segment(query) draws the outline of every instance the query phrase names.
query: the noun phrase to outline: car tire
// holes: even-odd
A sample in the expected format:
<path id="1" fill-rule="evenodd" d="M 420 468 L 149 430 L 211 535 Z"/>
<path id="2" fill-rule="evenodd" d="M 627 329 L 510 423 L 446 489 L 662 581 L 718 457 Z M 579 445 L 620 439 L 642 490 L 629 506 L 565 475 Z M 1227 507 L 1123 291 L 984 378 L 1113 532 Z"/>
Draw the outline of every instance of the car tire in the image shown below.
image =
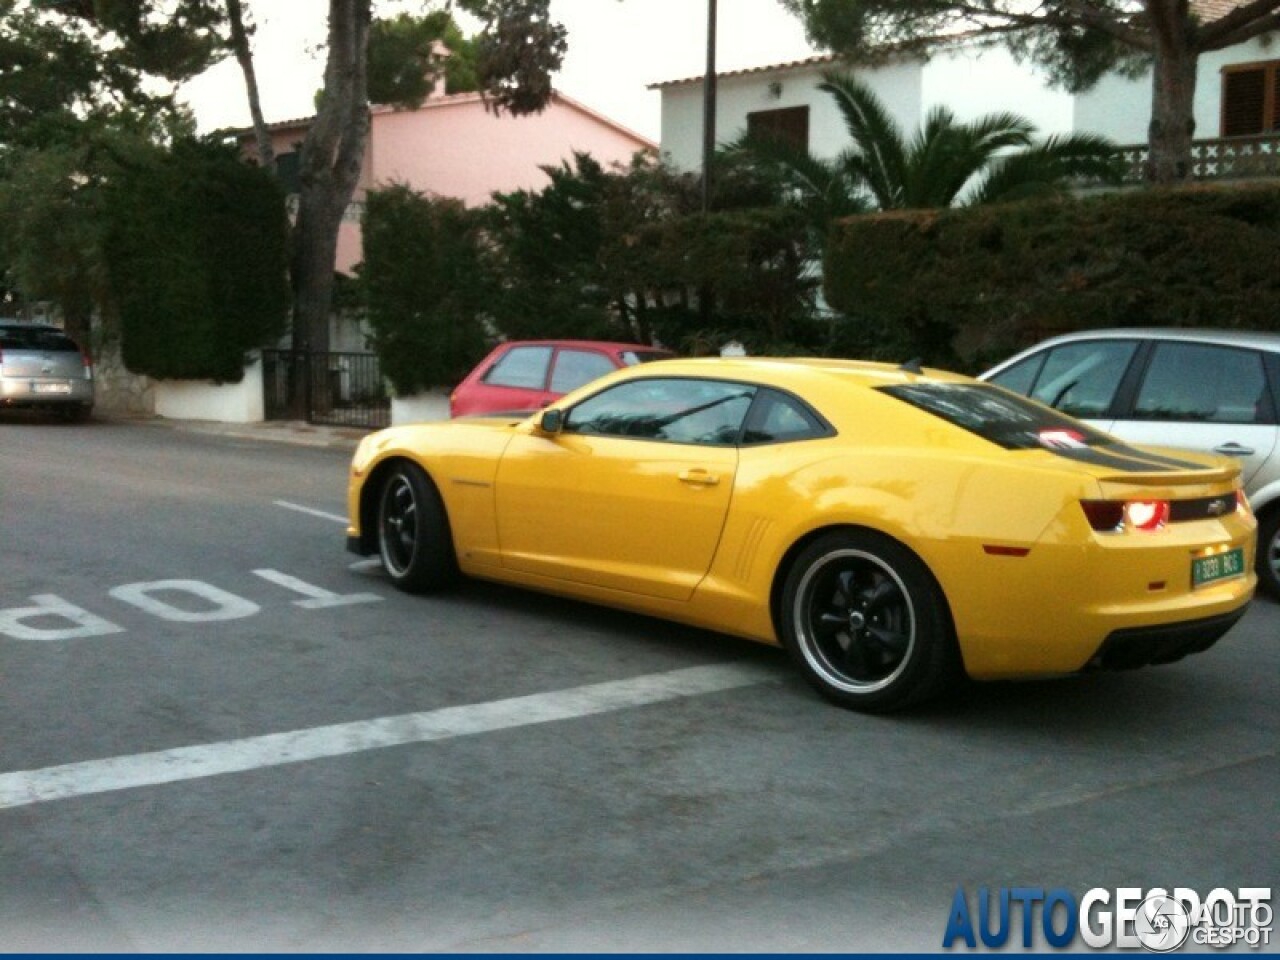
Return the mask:
<path id="1" fill-rule="evenodd" d="M 921 702 L 938 693 L 957 677 L 960 662 L 949 611 L 941 590 L 923 562 L 904 545 L 884 535 L 864 530 L 841 530 L 821 535 L 801 551 L 789 568 L 781 594 L 780 623 L 782 639 L 807 680 L 826 698 L 842 706 L 866 712 L 886 712 Z"/>
<path id="2" fill-rule="evenodd" d="M 1274 504 L 1259 517 L 1256 569 L 1260 588 L 1274 599 L 1280 602 L 1280 504 Z"/>
<path id="3" fill-rule="evenodd" d="M 422 469 L 412 464 L 399 464 L 388 474 L 380 490 L 377 514 L 377 534 L 379 550 L 386 572 L 395 586 L 407 592 L 422 593 L 438 590 L 452 583 L 457 578 L 457 566 L 447 515 L 437 489 Z"/>

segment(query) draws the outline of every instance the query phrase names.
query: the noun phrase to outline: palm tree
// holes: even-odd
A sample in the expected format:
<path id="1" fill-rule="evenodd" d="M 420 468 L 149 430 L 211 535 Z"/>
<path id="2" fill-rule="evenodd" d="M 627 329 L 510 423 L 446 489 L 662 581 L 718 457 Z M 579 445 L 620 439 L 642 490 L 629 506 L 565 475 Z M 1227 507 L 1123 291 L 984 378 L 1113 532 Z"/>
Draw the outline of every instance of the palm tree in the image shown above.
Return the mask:
<path id="1" fill-rule="evenodd" d="M 796 202 L 809 212 L 816 227 L 869 206 L 879 209 L 925 208 L 1007 201 L 1037 194 L 1064 192 L 1074 178 L 1085 177 L 1114 182 L 1120 177 L 1114 146 L 1108 139 L 1087 133 L 1034 140 L 1035 126 L 1025 118 L 1010 112 L 993 113 L 963 124 L 948 107 L 934 107 L 915 136 L 908 140 L 872 89 L 848 74 L 826 73 L 819 88 L 834 97 L 853 143 L 834 160 L 825 160 L 781 141 L 746 136 L 728 147 L 751 154 L 758 162 L 782 172 Z"/>

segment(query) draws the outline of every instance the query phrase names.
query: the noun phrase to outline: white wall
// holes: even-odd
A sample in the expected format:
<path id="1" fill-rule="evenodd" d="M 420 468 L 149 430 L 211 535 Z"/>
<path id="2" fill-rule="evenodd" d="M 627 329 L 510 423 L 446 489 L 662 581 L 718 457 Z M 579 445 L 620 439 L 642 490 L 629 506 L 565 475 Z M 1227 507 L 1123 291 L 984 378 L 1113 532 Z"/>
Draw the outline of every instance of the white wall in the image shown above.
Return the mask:
<path id="1" fill-rule="evenodd" d="M 441 389 L 435 389 L 418 394 L 402 397 L 391 397 L 391 425 L 396 426 L 410 423 L 429 422 L 449 419 L 449 391 Z"/>
<path id="2" fill-rule="evenodd" d="M 1031 68 L 1018 64 L 1009 53 L 1001 49 L 956 48 L 935 54 L 928 62 L 906 60 L 855 72 L 874 91 L 909 138 L 935 106 L 948 106 L 962 122 L 994 111 L 1013 111 L 1029 118 L 1043 135 L 1070 131 L 1072 120 L 1072 97 L 1064 92 L 1052 90 Z M 749 112 L 800 106 L 810 107 L 810 148 L 816 155 L 830 159 L 848 146 L 848 132 L 831 96 L 816 89 L 825 70 L 842 68 L 831 63 L 721 78 L 717 86 L 717 143 L 732 140 L 745 131 Z M 681 170 L 697 170 L 701 163 L 703 94 L 700 82 L 662 89 L 662 152 Z M 769 88 L 774 82 L 782 89 L 775 95 Z"/>
<path id="3" fill-rule="evenodd" d="M 1071 132 L 1073 119 L 1073 97 L 1064 91 L 1052 89 L 1037 70 L 1019 62 L 1004 48 L 978 48 L 969 46 L 953 48 L 935 55 L 924 68 L 922 81 L 921 120 L 936 106 L 947 106 L 962 123 L 993 112 L 1012 112 L 1027 118 L 1036 126 L 1038 137 Z"/>
<path id="4" fill-rule="evenodd" d="M 165 418 L 236 423 L 262 422 L 265 418 L 262 364 L 260 356 L 256 356 L 246 368 L 242 381 L 234 384 L 215 384 L 210 381 L 154 381 L 155 413 Z"/>
<path id="5" fill-rule="evenodd" d="M 847 146 L 848 135 L 832 97 L 817 90 L 823 72 L 833 65 L 823 65 L 721 78 L 717 85 L 716 142 L 732 141 L 746 131 L 748 113 L 801 106 L 809 106 L 810 149 L 819 156 L 832 157 Z M 662 152 L 677 169 L 696 170 L 701 167 L 703 96 L 701 83 L 688 83 L 662 89 Z M 920 66 L 908 61 L 859 74 L 884 101 L 891 114 L 905 126 L 913 128 L 919 116 L 920 88 Z M 776 96 L 770 89 L 771 82 L 781 85 Z"/>
<path id="6" fill-rule="evenodd" d="M 1076 96 L 1073 124 L 1077 130 L 1102 134 L 1123 145 L 1139 144 L 1147 141 L 1151 112 L 1152 74 L 1148 71 L 1133 80 L 1113 74 L 1106 77 L 1091 90 Z M 1196 91 L 1193 110 L 1196 126 L 1195 139 L 1213 139 L 1220 136 L 1220 79 L 1222 66 L 1280 58 L 1280 43 L 1268 42 L 1266 38 L 1256 38 L 1247 43 L 1202 55 L 1198 64 Z"/>

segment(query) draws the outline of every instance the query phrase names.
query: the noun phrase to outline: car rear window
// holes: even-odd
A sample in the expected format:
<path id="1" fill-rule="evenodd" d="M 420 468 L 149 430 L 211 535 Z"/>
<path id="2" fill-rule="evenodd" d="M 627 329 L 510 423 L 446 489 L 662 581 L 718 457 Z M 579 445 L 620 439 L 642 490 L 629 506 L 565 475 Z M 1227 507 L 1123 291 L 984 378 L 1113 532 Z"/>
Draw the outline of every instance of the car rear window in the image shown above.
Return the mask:
<path id="1" fill-rule="evenodd" d="M 49 329 L 13 326 L 15 327 L 0 327 L 0 349 L 19 350 L 37 350 L 53 352 L 79 352 L 78 346 L 69 338 L 57 331 Z"/>
<path id="2" fill-rule="evenodd" d="M 1110 436 L 1046 407 L 985 384 L 948 383 L 919 383 L 879 387 L 880 391 L 931 414 L 1007 449 L 1059 448 L 1105 446 L 1114 442 Z"/>

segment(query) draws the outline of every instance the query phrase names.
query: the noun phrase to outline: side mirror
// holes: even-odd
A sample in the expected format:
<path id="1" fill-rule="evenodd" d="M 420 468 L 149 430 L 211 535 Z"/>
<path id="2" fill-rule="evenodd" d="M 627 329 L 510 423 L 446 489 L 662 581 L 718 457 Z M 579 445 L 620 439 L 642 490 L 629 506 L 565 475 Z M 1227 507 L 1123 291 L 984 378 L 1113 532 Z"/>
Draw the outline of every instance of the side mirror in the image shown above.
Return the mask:
<path id="1" fill-rule="evenodd" d="M 564 423 L 564 415 L 563 411 L 556 409 L 544 411 L 538 421 L 539 430 L 545 434 L 552 435 L 558 434 L 562 430 Z"/>

